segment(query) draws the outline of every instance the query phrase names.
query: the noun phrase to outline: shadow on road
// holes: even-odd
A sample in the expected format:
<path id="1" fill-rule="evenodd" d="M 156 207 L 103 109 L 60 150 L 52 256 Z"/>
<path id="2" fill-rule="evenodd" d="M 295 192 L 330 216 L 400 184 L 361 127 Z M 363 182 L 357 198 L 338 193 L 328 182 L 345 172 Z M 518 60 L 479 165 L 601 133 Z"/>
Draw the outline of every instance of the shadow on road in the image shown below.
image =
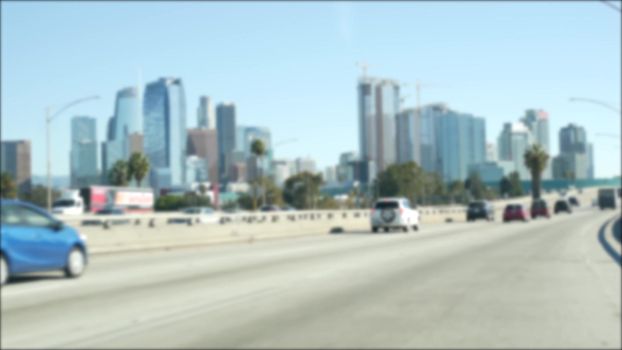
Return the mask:
<path id="1" fill-rule="evenodd" d="M 47 274 L 30 274 L 28 275 L 23 275 L 11 276 L 9 280 L 10 284 L 15 284 L 32 282 L 48 280 L 62 280 L 66 278 L 61 274 L 57 275 Z"/>
<path id="2" fill-rule="evenodd" d="M 621 224 L 622 218 L 618 218 L 618 219 L 615 224 L 614 223 L 613 230 L 614 238 L 616 238 L 619 244 L 622 244 L 622 229 Z"/>
<path id="3" fill-rule="evenodd" d="M 615 219 L 611 218 L 613 219 L 608 220 L 601 225 L 598 236 L 599 241 L 605 250 L 611 257 L 616 263 L 622 267 L 622 256 L 618 253 L 616 249 L 609 244 L 605 237 L 606 233 L 606 229 L 609 223 Z M 619 233 L 620 227 L 620 220 L 619 218 L 615 225 L 612 228 L 615 237 L 616 230 L 616 226 Z"/>

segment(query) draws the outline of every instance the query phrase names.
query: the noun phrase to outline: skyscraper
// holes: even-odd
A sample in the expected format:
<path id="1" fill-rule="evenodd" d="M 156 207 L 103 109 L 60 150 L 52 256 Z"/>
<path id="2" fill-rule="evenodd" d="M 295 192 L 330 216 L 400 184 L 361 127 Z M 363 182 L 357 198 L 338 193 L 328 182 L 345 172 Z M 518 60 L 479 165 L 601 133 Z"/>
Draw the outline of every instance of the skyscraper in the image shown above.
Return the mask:
<path id="1" fill-rule="evenodd" d="M 178 78 L 162 78 L 147 85 L 144 98 L 144 117 L 143 121 L 144 133 L 143 145 L 145 154 L 149 160 L 151 166 L 150 181 L 151 185 L 157 189 L 173 186 L 179 186 L 184 184 L 186 177 L 185 173 L 186 161 L 186 146 L 187 142 L 186 135 L 185 95 L 182 80 Z"/>
<path id="2" fill-rule="evenodd" d="M 525 111 L 525 116 L 519 120 L 528 128 L 532 135 L 534 143 L 538 144 L 548 153 L 550 152 L 549 137 L 549 126 L 548 113 L 543 110 L 529 109 Z"/>
<path id="3" fill-rule="evenodd" d="M 486 137 L 484 119 L 468 114 L 459 113 L 450 109 L 446 109 L 434 118 L 435 126 L 436 151 L 437 155 L 438 169 L 444 181 L 448 182 L 457 180 L 462 181 L 467 178 L 470 165 L 484 162 L 486 155 L 485 143 Z"/>
<path id="4" fill-rule="evenodd" d="M 214 112 L 212 106 L 211 100 L 209 96 L 200 96 L 199 101 L 199 105 L 197 109 L 197 124 L 198 128 L 215 129 L 216 125 L 214 118 Z"/>
<path id="5" fill-rule="evenodd" d="M 134 135 L 142 135 L 143 129 L 143 119 L 141 113 L 141 100 L 136 87 L 127 87 L 117 92 L 115 102 L 115 114 L 109 119 L 107 127 L 107 141 L 102 143 L 102 174 L 105 182 L 107 182 L 107 176 L 114 163 L 120 160 L 128 160 L 134 145 L 133 142 Z"/>
<path id="6" fill-rule="evenodd" d="M 416 109 L 405 109 L 398 114 L 396 119 L 397 137 L 396 141 L 397 145 L 397 162 L 400 163 L 412 162 L 413 161 L 421 166 L 420 136 L 420 119 Z"/>
<path id="7" fill-rule="evenodd" d="M 208 181 L 213 182 L 218 182 L 218 160 L 219 156 L 217 134 L 215 129 L 197 128 L 199 129 L 188 129 L 188 137 L 187 154 L 190 156 L 194 155 L 207 161 Z"/>
<path id="8" fill-rule="evenodd" d="M 29 140 L 19 140 L 15 141 L 2 141 L 0 144 L 0 171 L 9 173 L 15 183 L 17 188 L 18 196 L 21 196 L 30 192 L 32 179 L 31 176 L 31 144 Z"/>
<path id="9" fill-rule="evenodd" d="M 516 122 L 512 123 L 505 123 L 501 132 L 498 138 L 497 147 L 498 145 L 498 162 L 511 162 L 512 166 L 511 171 L 517 171 L 522 180 L 530 179 L 530 174 L 528 169 L 524 163 L 524 153 L 530 146 L 534 142 L 532 134 L 526 125 L 522 122 Z"/>
<path id="10" fill-rule="evenodd" d="M 399 84 L 393 80 L 362 77 L 358 83 L 359 136 L 359 150 L 363 161 L 374 162 L 376 166 L 370 180 L 374 178 L 376 174 L 397 161 L 396 132 L 396 118 L 399 111 Z"/>
<path id="11" fill-rule="evenodd" d="M 587 136 L 584 128 L 575 124 L 570 123 L 569 125 L 560 129 L 559 134 L 559 148 L 560 154 L 553 159 L 553 177 L 559 179 L 585 179 L 590 178 L 590 174 L 593 174 L 593 161 L 590 154 L 590 147 L 587 142 Z"/>
<path id="12" fill-rule="evenodd" d="M 100 179 L 98 175 L 97 162 L 97 154 L 96 119 L 88 116 L 76 116 L 71 119 L 71 139 L 70 162 L 70 168 L 71 186 L 77 188 L 92 185 L 98 183 Z"/>
<path id="13" fill-rule="evenodd" d="M 233 153 L 236 147 L 236 119 L 235 104 L 231 102 L 229 103 L 219 103 L 216 109 L 216 117 L 217 121 L 216 125 L 217 129 L 219 157 L 219 175 L 221 182 L 226 182 L 229 177 L 229 172 L 230 168 L 233 163 Z"/>

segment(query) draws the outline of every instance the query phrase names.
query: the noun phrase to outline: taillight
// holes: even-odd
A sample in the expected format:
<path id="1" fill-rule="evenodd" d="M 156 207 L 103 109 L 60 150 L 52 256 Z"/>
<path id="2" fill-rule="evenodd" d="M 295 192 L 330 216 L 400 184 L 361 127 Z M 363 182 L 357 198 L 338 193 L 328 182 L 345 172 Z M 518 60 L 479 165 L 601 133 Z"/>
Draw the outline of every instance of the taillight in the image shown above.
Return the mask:
<path id="1" fill-rule="evenodd" d="M 402 215 L 404 210 L 402 209 L 404 208 L 399 208 L 400 214 L 401 215 Z"/>

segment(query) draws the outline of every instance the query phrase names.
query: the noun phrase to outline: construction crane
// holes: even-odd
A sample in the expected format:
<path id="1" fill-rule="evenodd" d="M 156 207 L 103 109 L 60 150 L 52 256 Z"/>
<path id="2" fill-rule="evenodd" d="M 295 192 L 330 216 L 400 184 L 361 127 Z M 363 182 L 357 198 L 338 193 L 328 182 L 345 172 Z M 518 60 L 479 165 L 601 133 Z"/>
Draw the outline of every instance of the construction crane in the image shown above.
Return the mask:
<path id="1" fill-rule="evenodd" d="M 369 67 L 369 65 L 365 62 L 356 62 L 356 65 L 361 68 L 362 72 L 362 77 L 365 78 L 367 77 L 367 70 Z"/>

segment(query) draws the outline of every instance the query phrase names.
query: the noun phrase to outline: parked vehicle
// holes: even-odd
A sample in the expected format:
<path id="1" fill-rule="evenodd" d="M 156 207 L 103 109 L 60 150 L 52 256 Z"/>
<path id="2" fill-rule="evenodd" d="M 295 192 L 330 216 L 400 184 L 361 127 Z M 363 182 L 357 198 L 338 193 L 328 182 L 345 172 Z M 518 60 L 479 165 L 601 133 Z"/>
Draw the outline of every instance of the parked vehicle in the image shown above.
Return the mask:
<path id="1" fill-rule="evenodd" d="M 550 213 L 546 201 L 542 199 L 537 199 L 532 202 L 530 210 L 531 217 L 534 219 L 538 217 L 543 217 L 550 218 Z"/>
<path id="2" fill-rule="evenodd" d="M 580 204 L 577 198 L 573 196 L 571 196 L 568 198 L 568 202 L 573 206 L 574 206 L 578 207 Z"/>
<path id="3" fill-rule="evenodd" d="M 554 213 L 557 214 L 561 212 L 565 212 L 569 214 L 573 212 L 571 206 L 567 200 L 564 199 L 560 199 L 556 201 L 554 208 Z"/>
<path id="4" fill-rule="evenodd" d="M 489 202 L 485 201 L 475 201 L 470 203 L 469 203 L 466 214 L 468 222 L 473 221 L 479 219 L 484 219 L 489 221 L 493 221 L 495 214 L 493 205 Z"/>
<path id="5" fill-rule="evenodd" d="M 615 190 L 612 188 L 603 188 L 598 190 L 598 205 L 601 210 L 606 208 L 610 208 L 614 209 L 618 206 L 616 205 Z"/>
<path id="6" fill-rule="evenodd" d="M 516 220 L 527 222 L 529 218 L 529 214 L 522 204 L 508 204 L 505 208 L 503 215 L 503 222 L 518 221 Z"/>
<path id="7" fill-rule="evenodd" d="M 373 206 L 370 218 L 372 231 L 376 232 L 380 229 L 384 229 L 385 233 L 392 229 L 401 229 L 405 232 L 408 232 L 410 228 L 417 231 L 419 228 L 419 213 L 416 207 L 411 207 L 410 201 L 405 198 L 379 198 Z"/>
<path id="8" fill-rule="evenodd" d="M 86 237 L 75 229 L 65 225 L 44 210 L 27 202 L 15 200 L 1 200 L 0 224 L 0 284 L 6 283 L 9 277 L 23 273 L 53 270 L 63 270 L 66 276 L 74 278 L 82 275 L 87 265 L 88 257 Z"/>

